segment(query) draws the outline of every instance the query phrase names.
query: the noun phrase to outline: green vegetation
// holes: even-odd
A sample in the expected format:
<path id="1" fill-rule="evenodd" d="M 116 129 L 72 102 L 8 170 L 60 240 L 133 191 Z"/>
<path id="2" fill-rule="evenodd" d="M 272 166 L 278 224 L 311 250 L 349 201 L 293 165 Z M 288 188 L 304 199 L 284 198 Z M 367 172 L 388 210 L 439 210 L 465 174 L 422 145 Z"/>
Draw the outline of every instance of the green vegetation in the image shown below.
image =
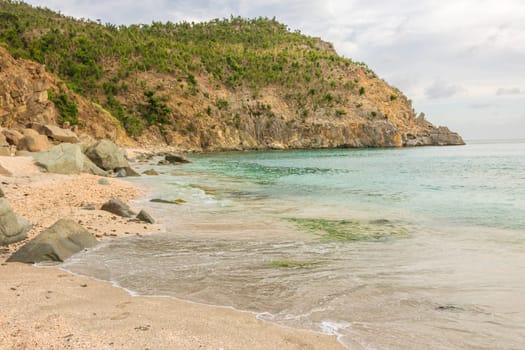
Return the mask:
<path id="1" fill-rule="evenodd" d="M 77 117 L 78 113 L 77 103 L 64 92 L 62 91 L 56 95 L 53 91 L 48 91 L 48 95 L 49 99 L 53 102 L 58 110 L 60 115 L 59 124 L 62 124 L 66 122 L 72 125 L 77 125 L 80 123 Z"/>
<path id="2" fill-rule="evenodd" d="M 289 218 L 288 220 L 296 224 L 301 229 L 312 232 L 320 236 L 321 241 L 325 242 L 342 241 L 352 241 L 375 240 L 382 239 L 393 236 L 402 236 L 407 234 L 407 230 L 402 227 L 397 227 L 388 221 L 382 220 L 366 222 L 343 220 L 333 220 L 306 218 Z"/>
<path id="3" fill-rule="evenodd" d="M 361 95 L 365 94 L 365 88 L 364 87 L 360 87 L 359 91 L 359 95 Z"/>
<path id="4" fill-rule="evenodd" d="M 139 136 L 145 128 L 154 125 L 165 131 L 164 125 L 170 125 L 169 129 L 188 134 L 200 125 L 190 120 L 195 114 L 183 114 L 187 121 L 176 120 L 182 115 L 174 108 L 175 102 L 179 107 L 193 95 L 206 100 L 203 106 L 214 105 L 212 96 L 199 84 L 205 82 L 216 89 L 235 91 L 239 89 L 248 90 L 248 96 L 258 99 L 264 87 L 278 86 L 287 100 L 305 118 L 308 110 L 316 111 L 320 108 L 333 109 L 326 115 L 340 115 L 348 94 L 365 94 L 362 86 L 357 93 L 354 88 L 358 81 L 352 69 L 363 66 L 369 72 L 365 65 L 337 55 L 330 44 L 289 29 L 274 19 L 263 18 L 247 19 L 236 17 L 217 19 L 204 23 L 154 23 L 127 26 L 99 23 L 95 21 L 67 17 L 44 8 L 35 8 L 19 1 L 3 0 L 0 4 L 0 42 L 14 57 L 33 60 L 45 65 L 46 69 L 61 78 L 69 88 L 92 101 L 97 101 L 120 121 L 130 136 Z M 165 96 L 158 95 L 164 88 L 147 85 L 153 75 L 165 75 L 176 82 Z M 72 102 L 57 94 L 57 105 L 64 104 L 63 120 L 77 124 L 73 110 L 68 110 Z M 219 99 L 215 104 L 223 113 L 229 109 L 228 101 Z M 233 125 L 240 130 L 242 117 L 233 116 L 236 111 L 232 111 Z M 213 116 L 210 106 L 205 114 Z"/>

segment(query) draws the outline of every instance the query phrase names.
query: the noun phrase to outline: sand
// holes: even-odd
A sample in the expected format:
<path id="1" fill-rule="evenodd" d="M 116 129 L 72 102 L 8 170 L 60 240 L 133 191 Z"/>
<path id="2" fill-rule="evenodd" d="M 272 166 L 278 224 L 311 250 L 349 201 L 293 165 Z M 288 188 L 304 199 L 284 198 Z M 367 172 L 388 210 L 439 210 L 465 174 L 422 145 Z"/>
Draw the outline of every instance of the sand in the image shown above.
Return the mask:
<path id="1" fill-rule="evenodd" d="M 97 281 L 65 272 L 56 267 L 42 268 L 15 263 L 1 263 L 0 268 L 0 349 L 241 349 L 343 349 L 335 337 L 283 327 L 257 320 L 253 314 L 217 307 L 203 305 L 161 297 L 134 297 L 109 283 Z M 118 179 L 108 178 L 109 185 L 99 185 L 99 177 L 85 174 L 79 175 L 42 174 L 33 164 L 30 157 L 0 157 L 0 166 L 8 170 L 13 176 L 0 175 L 3 190 L 16 213 L 28 219 L 34 227 L 29 234 L 30 238 L 62 217 L 69 217 L 78 221 L 100 240 L 117 238 L 128 235 L 146 235 L 163 229 L 157 226 L 121 218 L 101 210 L 85 210 L 80 207 L 90 204 L 97 208 L 111 198 L 119 198 L 126 202 L 143 193 L 130 183 Z M 20 244 L 1 247 L 0 262 L 4 261 Z"/>

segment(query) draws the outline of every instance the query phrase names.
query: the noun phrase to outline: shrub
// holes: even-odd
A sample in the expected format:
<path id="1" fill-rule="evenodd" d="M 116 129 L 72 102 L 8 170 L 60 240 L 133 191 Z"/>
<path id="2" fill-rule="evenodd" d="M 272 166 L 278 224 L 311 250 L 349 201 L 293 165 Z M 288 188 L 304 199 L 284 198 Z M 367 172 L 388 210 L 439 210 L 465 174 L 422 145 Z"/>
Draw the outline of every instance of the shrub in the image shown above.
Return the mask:
<path id="1" fill-rule="evenodd" d="M 359 91 L 359 95 L 361 95 L 365 94 L 365 88 L 364 87 L 360 87 Z"/>

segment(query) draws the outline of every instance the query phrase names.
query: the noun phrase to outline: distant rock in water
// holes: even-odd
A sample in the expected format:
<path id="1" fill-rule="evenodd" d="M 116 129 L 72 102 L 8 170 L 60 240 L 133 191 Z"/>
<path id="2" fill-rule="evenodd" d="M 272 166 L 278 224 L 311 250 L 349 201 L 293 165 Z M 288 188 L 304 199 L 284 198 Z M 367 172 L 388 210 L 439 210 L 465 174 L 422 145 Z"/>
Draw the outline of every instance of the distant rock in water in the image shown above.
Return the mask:
<path id="1" fill-rule="evenodd" d="M 23 246 L 6 261 L 11 262 L 36 263 L 44 261 L 63 261 L 81 250 L 95 246 L 98 242 L 95 237 L 74 220 L 67 218 L 59 220 L 50 227 L 42 232 Z"/>

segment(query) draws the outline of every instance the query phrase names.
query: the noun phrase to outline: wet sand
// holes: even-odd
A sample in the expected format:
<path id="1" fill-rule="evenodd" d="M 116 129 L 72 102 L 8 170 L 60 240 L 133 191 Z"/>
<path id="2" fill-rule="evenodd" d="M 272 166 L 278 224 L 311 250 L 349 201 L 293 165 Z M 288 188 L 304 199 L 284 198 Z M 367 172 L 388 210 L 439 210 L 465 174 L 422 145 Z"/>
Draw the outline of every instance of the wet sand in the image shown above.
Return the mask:
<path id="1" fill-rule="evenodd" d="M 343 349 L 334 337 L 311 332 L 285 328 L 257 320 L 254 315 L 224 308 L 201 305 L 162 297 L 134 297 L 108 283 L 70 274 L 56 267 L 41 268 L 15 263 L 2 263 L 0 267 L 0 349 Z M 98 208 L 104 202 L 115 197 L 127 201 L 141 194 L 140 190 L 129 183 L 116 179 L 108 179 L 109 185 L 98 184 L 99 177 L 88 175 L 61 175 L 40 173 L 28 157 L 0 157 L 0 164 L 11 172 L 13 176 L 0 176 L 4 192 L 16 214 L 27 218 L 34 226 L 29 234 L 30 238 L 62 217 L 69 217 L 78 221 L 99 239 L 111 239 L 128 235 L 143 235 L 160 230 L 160 227 L 121 218 L 99 210 L 85 210 L 80 207 L 90 204 Z M 20 244 L 1 247 L 0 262 L 4 261 Z"/>

